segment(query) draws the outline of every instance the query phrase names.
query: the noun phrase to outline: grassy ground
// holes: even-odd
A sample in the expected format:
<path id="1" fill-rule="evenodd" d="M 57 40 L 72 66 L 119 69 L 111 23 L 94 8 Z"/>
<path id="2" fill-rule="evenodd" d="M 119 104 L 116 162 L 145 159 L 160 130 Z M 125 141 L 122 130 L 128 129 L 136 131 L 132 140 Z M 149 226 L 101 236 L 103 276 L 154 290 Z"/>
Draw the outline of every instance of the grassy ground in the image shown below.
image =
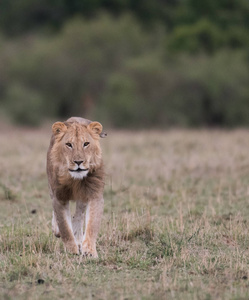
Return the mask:
<path id="1" fill-rule="evenodd" d="M 180 130 L 161 132 L 109 132 L 108 138 L 102 141 L 104 159 L 108 175 L 105 191 L 105 209 L 98 244 L 99 260 L 90 260 L 65 253 L 61 241 L 51 234 L 51 202 L 49 198 L 45 169 L 46 153 L 50 136 L 49 130 L 35 131 L 1 131 L 0 133 L 1 146 L 0 152 L 0 299 L 7 299 L 144 299 L 249 299 L 249 236 L 248 232 L 249 214 L 249 132 L 241 130 L 228 132 L 222 131 L 188 131 Z"/>

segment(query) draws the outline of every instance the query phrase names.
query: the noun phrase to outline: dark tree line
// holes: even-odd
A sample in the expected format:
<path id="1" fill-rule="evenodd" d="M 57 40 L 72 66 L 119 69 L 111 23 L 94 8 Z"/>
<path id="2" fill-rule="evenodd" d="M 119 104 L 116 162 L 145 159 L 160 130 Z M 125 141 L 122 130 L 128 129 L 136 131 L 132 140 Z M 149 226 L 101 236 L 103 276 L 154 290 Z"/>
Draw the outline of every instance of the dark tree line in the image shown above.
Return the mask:
<path id="1" fill-rule="evenodd" d="M 195 52 L 201 49 L 211 53 L 222 47 L 239 48 L 248 46 L 249 42 L 249 0 L 243 0 L 152 0 L 53 0 L 2 0 L 0 3 L 0 27 L 2 32 L 7 36 L 11 36 L 22 35 L 28 32 L 36 31 L 49 32 L 57 31 L 69 20 L 74 17 L 81 16 L 90 19 L 95 18 L 99 12 L 106 11 L 114 16 L 118 17 L 124 13 L 131 13 L 140 21 L 147 30 L 154 27 L 159 23 L 164 25 L 166 30 L 173 33 L 171 39 L 170 48 L 175 50 Z"/>

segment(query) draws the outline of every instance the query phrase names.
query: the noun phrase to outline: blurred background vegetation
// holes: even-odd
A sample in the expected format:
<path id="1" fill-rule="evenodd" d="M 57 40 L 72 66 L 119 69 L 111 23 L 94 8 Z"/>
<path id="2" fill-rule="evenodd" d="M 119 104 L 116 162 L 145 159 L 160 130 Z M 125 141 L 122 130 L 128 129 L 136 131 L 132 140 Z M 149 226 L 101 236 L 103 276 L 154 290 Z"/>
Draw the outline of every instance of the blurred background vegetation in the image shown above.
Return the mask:
<path id="1" fill-rule="evenodd" d="M 108 126 L 124 128 L 165 128 L 171 126 L 199 127 L 206 126 L 232 127 L 249 125 L 249 0 L 243 0 L 81 0 L 1 0 L 0 5 L 0 117 L 19 124 L 36 126 L 49 119 L 63 120 L 73 115 L 96 119 Z"/>

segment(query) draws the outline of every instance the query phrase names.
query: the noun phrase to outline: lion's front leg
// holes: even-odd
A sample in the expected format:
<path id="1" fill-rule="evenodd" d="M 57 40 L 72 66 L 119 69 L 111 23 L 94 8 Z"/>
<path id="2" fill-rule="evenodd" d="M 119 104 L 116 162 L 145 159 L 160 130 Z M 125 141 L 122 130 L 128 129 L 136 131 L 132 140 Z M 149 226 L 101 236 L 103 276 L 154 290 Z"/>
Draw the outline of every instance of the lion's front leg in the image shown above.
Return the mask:
<path id="1" fill-rule="evenodd" d="M 83 239 L 83 255 L 87 256 L 91 256 L 98 259 L 98 255 L 96 249 L 96 241 L 98 233 L 100 228 L 102 215 L 103 213 L 104 200 L 105 199 L 101 198 L 97 200 L 92 200 L 88 202 L 86 212 L 86 222 L 85 231 Z"/>
<path id="2" fill-rule="evenodd" d="M 80 200 L 77 200 L 76 203 L 76 210 L 72 220 L 73 232 L 80 251 L 82 253 L 83 234 L 84 212 L 85 214 L 86 207 L 86 203 Z"/>
<path id="3" fill-rule="evenodd" d="M 76 243 L 74 235 L 72 230 L 71 217 L 69 205 L 69 201 L 65 203 L 62 203 L 56 199 L 54 199 L 53 204 L 54 212 L 57 223 L 59 230 L 60 235 L 65 246 L 67 250 L 68 251 L 73 254 L 79 254 L 79 251 L 78 246 Z"/>

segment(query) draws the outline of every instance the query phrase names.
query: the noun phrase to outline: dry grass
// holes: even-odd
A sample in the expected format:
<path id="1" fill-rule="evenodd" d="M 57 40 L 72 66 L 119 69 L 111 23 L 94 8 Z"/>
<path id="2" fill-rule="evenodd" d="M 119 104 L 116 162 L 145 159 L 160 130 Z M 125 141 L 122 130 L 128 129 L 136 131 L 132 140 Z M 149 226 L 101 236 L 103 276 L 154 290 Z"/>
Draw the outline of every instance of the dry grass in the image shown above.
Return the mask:
<path id="1" fill-rule="evenodd" d="M 102 141 L 104 157 L 108 173 L 105 195 L 105 211 L 98 243 L 99 260 L 89 260 L 65 253 L 61 241 L 51 235 L 51 203 L 48 194 L 45 164 L 50 132 L 46 130 L 38 131 L 10 131 L 0 132 L 1 145 L 0 152 L 0 281 L 0 299 L 55 299 L 59 298 L 86 299 L 249 299 L 249 239 L 248 228 L 249 206 L 249 132 L 244 130 L 232 131 L 191 131 L 179 130 L 164 132 L 109 132 L 108 138 Z"/>

